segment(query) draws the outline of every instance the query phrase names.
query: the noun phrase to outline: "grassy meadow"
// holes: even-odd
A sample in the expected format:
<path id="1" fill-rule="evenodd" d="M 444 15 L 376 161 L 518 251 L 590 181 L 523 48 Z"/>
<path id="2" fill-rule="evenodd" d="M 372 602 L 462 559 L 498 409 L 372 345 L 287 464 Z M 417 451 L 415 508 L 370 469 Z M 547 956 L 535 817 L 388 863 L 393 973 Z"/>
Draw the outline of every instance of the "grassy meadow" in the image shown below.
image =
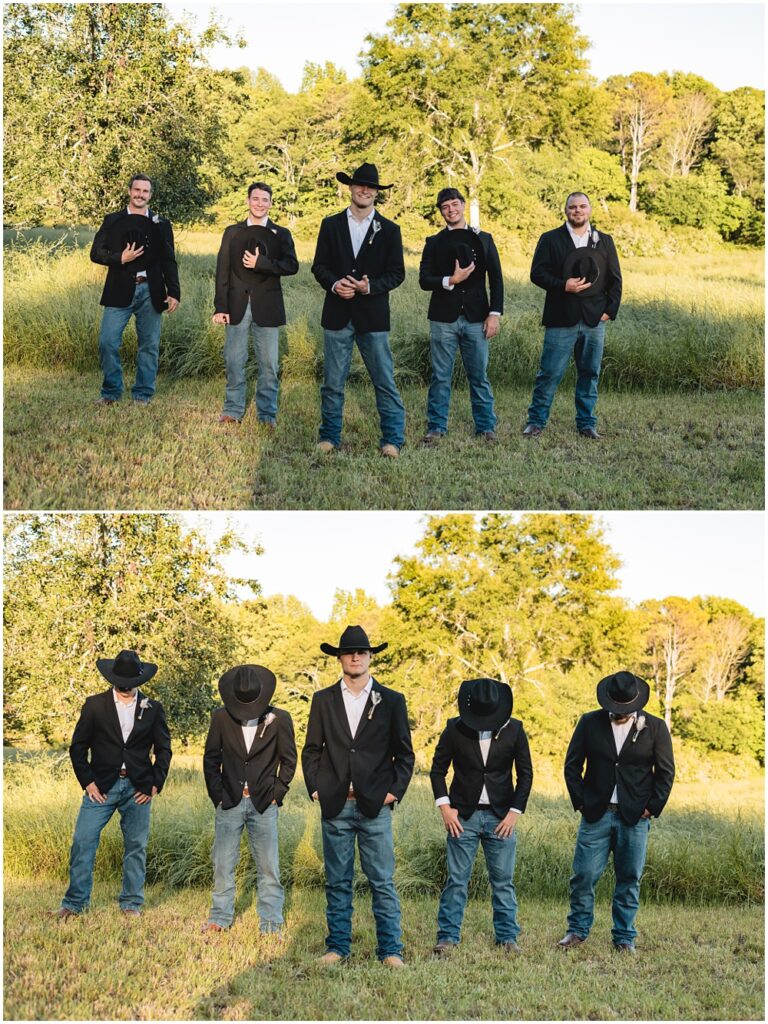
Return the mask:
<path id="1" fill-rule="evenodd" d="M 154 806 L 148 857 L 147 905 L 141 921 L 125 923 L 116 906 L 121 866 L 121 838 L 116 818 L 105 830 L 97 859 L 93 902 L 87 917 L 62 924 L 49 922 L 45 911 L 57 907 L 66 884 L 68 851 L 81 794 L 66 757 L 21 759 L 5 765 L 5 1018 L 37 1019 L 763 1019 L 763 887 L 762 780 L 677 786 L 664 816 L 653 822 L 638 925 L 638 956 L 629 975 L 618 972 L 610 941 L 610 868 L 598 887 L 596 923 L 588 944 L 573 955 L 557 950 L 567 909 L 567 884 L 577 821 L 559 783 L 545 776 L 520 824 L 516 880 L 520 910 L 522 956 L 511 961 L 500 956 L 493 944 L 487 877 L 481 857 L 473 875 L 462 946 L 450 965 L 431 960 L 438 897 L 445 876 L 444 835 L 426 777 L 417 777 L 394 817 L 398 888 L 402 898 L 407 971 L 392 979 L 374 959 L 375 937 L 365 880 L 358 872 L 353 961 L 341 970 L 322 971 L 313 961 L 323 952 L 324 904 L 319 815 L 297 779 L 280 814 L 281 869 L 287 888 L 285 941 L 258 936 L 252 890 L 254 875 L 249 854 L 241 857 L 235 925 L 228 934 L 202 937 L 210 897 L 213 814 L 196 757 L 176 757 L 167 785 Z M 125 958 L 126 928 L 130 929 L 131 957 Z"/>
<path id="2" fill-rule="evenodd" d="M 520 437 L 541 347 L 541 291 L 529 283 L 527 255 L 502 253 L 506 279 L 506 307 L 501 335 L 492 343 L 490 373 L 497 401 L 499 443 L 491 447 L 474 439 L 465 379 L 458 367 L 449 436 L 437 451 L 421 449 L 429 368 L 426 296 L 417 286 L 419 247 L 406 249 L 406 283 L 392 295 L 392 344 L 407 415 L 407 445 L 397 465 L 381 464 L 373 391 L 356 353 L 347 394 L 342 451 L 324 461 L 316 456 L 322 345 L 319 321 L 322 293 L 309 272 L 312 244 L 299 243 L 300 273 L 284 282 L 289 324 L 282 334 L 282 381 L 277 432 L 270 436 L 259 431 L 252 408 L 239 428 L 216 423 L 223 398 L 223 330 L 210 324 L 217 233 L 180 233 L 178 244 L 183 304 L 164 324 L 158 394 L 150 408 L 94 406 L 99 390 L 97 340 L 104 269 L 88 261 L 89 233 L 6 233 L 4 337 L 5 365 L 5 500 L 7 508 L 417 508 L 758 508 L 763 504 L 763 298 L 761 253 L 732 251 L 667 260 L 624 260 L 625 297 L 618 321 L 609 327 L 598 411 L 604 443 L 595 444 L 578 437 L 573 426 L 573 370 L 563 381 L 547 432 L 533 443 Z M 129 326 L 123 347 L 130 381 L 136 335 Z"/>

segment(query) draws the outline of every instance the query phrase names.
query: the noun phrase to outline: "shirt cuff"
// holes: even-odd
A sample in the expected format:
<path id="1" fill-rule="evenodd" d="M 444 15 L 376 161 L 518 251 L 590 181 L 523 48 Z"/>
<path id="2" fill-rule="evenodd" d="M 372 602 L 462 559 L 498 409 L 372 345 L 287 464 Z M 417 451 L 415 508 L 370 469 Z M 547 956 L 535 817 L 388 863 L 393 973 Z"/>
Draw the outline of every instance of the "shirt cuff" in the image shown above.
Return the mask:
<path id="1" fill-rule="evenodd" d="M 335 294 L 336 292 L 336 286 L 341 282 L 338 281 L 334 282 L 331 288 L 331 292 Z"/>
<path id="2" fill-rule="evenodd" d="M 446 796 L 435 799 L 435 807 L 439 807 L 443 805 L 450 804 L 450 797 Z"/>
<path id="3" fill-rule="evenodd" d="M 515 813 L 520 815 L 524 813 L 520 810 L 516 808 L 512 807 L 510 810 Z"/>
<path id="4" fill-rule="evenodd" d="M 442 282 L 442 287 L 446 290 L 450 291 L 454 289 L 454 285 L 451 285 L 449 282 L 450 275 L 443 277 Z"/>
<path id="5" fill-rule="evenodd" d="M 500 317 L 502 314 L 496 311 L 492 311 L 487 315 L 492 316 Z"/>

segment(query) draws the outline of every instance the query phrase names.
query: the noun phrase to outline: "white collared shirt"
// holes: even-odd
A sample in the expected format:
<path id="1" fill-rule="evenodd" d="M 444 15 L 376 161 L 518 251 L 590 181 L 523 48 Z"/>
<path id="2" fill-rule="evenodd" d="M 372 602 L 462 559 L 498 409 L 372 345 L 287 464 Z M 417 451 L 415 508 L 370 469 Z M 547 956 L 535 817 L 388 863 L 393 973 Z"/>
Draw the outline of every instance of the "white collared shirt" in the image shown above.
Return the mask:
<path id="1" fill-rule="evenodd" d="M 491 730 L 478 731 L 478 740 L 484 764 L 487 764 L 493 733 Z M 479 800 L 479 804 L 485 804 L 490 805 L 490 802 L 485 784 L 484 783 Z M 450 798 L 447 796 L 436 798 L 435 807 L 450 803 Z M 514 813 L 521 814 L 522 812 L 515 808 L 510 808 Z"/>
<path id="2" fill-rule="evenodd" d="M 364 708 L 372 688 L 373 677 L 369 676 L 368 682 L 358 695 L 355 695 L 346 685 L 342 676 L 341 685 L 341 689 L 343 700 L 351 735 L 354 738 L 363 714 Z"/>
<path id="3" fill-rule="evenodd" d="M 626 722 L 618 724 L 612 719 L 610 719 L 616 748 L 617 755 L 620 754 L 622 748 L 636 718 L 636 714 L 634 712 Z M 615 785 L 610 800 L 611 803 L 618 803 L 618 789 Z"/>
<path id="4" fill-rule="evenodd" d="M 356 259 L 358 255 L 375 214 L 375 208 L 372 208 L 370 213 L 362 221 L 358 221 L 353 215 L 351 208 L 348 208 L 347 215 L 348 225 L 353 251 Z"/>
<path id="5" fill-rule="evenodd" d="M 245 745 L 247 752 L 250 752 L 258 726 L 258 722 L 253 725 L 246 725 L 244 724 L 241 726 Z"/>
<path id="6" fill-rule="evenodd" d="M 113 687 L 113 695 L 124 744 L 126 742 L 134 727 L 137 700 L 138 692 L 134 692 L 132 701 L 128 704 L 119 699 Z M 125 769 L 125 763 L 123 763 L 120 769 Z"/>
<path id="7" fill-rule="evenodd" d="M 131 209 L 127 205 L 126 212 L 128 215 L 143 216 L 149 217 L 149 207 L 146 207 L 143 214 L 136 213 L 132 213 Z"/>
<path id="8" fill-rule="evenodd" d="M 566 221 L 565 225 L 576 248 L 583 248 L 589 245 L 591 236 L 595 243 L 599 238 L 598 232 L 593 230 L 589 221 L 586 226 L 586 231 L 580 235 L 573 230 L 570 224 Z"/>
<path id="9" fill-rule="evenodd" d="M 266 227 L 268 219 L 268 215 L 266 215 L 262 218 L 258 220 L 254 220 L 249 215 L 247 218 L 247 226 L 262 226 Z"/>

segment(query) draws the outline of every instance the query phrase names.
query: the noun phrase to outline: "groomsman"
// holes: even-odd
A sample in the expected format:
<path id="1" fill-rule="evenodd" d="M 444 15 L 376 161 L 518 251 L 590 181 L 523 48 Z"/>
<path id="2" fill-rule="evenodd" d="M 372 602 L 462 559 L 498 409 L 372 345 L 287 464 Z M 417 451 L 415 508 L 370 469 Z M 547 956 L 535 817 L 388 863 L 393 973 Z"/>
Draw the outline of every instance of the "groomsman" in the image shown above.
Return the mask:
<path id="1" fill-rule="evenodd" d="M 359 625 L 346 627 L 337 646 L 321 643 L 322 652 L 339 658 L 343 677 L 335 684 L 313 694 L 301 764 L 310 798 L 320 803 L 326 880 L 327 922 L 326 952 L 319 961 L 333 965 L 348 958 L 351 950 L 354 859 L 357 841 L 361 866 L 370 884 L 377 935 L 376 957 L 388 967 L 403 968 L 400 906 L 393 879 L 395 865 L 392 829 L 392 810 L 405 794 L 413 772 L 414 760 L 405 699 L 401 694 L 378 683 L 370 674 L 371 656 L 388 647 L 386 642 L 372 647 L 364 630 Z"/>

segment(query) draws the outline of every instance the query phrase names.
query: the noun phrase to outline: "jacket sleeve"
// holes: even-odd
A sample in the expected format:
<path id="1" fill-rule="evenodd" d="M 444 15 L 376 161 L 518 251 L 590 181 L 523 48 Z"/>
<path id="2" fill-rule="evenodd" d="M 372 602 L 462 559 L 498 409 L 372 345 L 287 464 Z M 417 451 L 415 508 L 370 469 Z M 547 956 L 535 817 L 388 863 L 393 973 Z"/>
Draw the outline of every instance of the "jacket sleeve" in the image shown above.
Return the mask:
<path id="1" fill-rule="evenodd" d="M 388 237 L 387 242 L 388 246 L 385 267 L 380 275 L 369 278 L 369 296 L 390 292 L 402 284 L 405 278 L 405 271 L 401 233 L 399 226 L 390 222 L 387 232 Z"/>
<path id="2" fill-rule="evenodd" d="M 180 287 L 175 252 L 174 238 L 172 226 L 168 220 L 162 221 L 163 235 L 162 273 L 168 296 L 180 300 Z"/>
<path id="3" fill-rule="evenodd" d="M 533 781 L 533 770 L 528 739 L 522 725 L 515 746 L 513 758 L 514 762 L 515 780 L 513 800 L 513 806 L 521 812 L 525 812 Z"/>
<path id="4" fill-rule="evenodd" d="M 493 239 L 489 234 L 486 258 L 490 297 L 490 310 L 503 314 L 504 290 L 503 277 L 499 255 Z"/>
<path id="5" fill-rule="evenodd" d="M 278 806 L 282 805 L 282 801 L 288 790 L 295 773 L 297 762 L 297 755 L 292 718 L 288 713 L 280 717 L 277 748 L 278 754 L 278 772 L 273 792 L 273 796 Z"/>
<path id="6" fill-rule="evenodd" d="M 620 304 L 622 293 L 622 276 L 617 251 L 612 238 L 608 237 L 606 240 L 607 271 L 608 283 L 606 295 L 607 303 L 605 311 L 611 320 L 615 320 Z"/>
<path id="7" fill-rule="evenodd" d="M 438 274 L 438 269 L 435 264 L 435 235 L 426 239 L 425 245 L 422 254 L 419 270 L 419 284 L 422 290 L 431 291 L 442 289 L 443 275 Z"/>
<path id="8" fill-rule="evenodd" d="M 400 802 L 407 789 L 413 773 L 415 762 L 415 757 L 412 746 L 410 728 L 408 720 L 406 701 L 402 694 L 397 694 L 398 701 L 393 713 L 390 734 L 391 749 L 395 774 L 395 778 L 391 792 Z"/>
<path id="9" fill-rule="evenodd" d="M 326 291 L 330 291 L 338 278 L 335 270 L 330 265 L 331 256 L 330 241 L 330 229 L 326 218 L 320 225 L 311 272 L 318 282 Z"/>
<path id="10" fill-rule="evenodd" d="M 652 816 L 658 817 L 666 804 L 670 794 L 675 775 L 675 765 L 671 737 L 665 722 L 660 719 L 654 738 L 654 760 L 653 771 L 654 779 L 653 792 L 647 806 Z"/>
<path id="11" fill-rule="evenodd" d="M 121 251 L 109 251 L 109 227 L 112 218 L 109 216 L 104 218 L 100 227 L 94 238 L 90 253 L 90 258 L 92 262 L 110 267 L 118 267 L 122 266 Z"/>
<path id="12" fill-rule="evenodd" d="M 531 267 L 530 278 L 533 283 L 544 290 L 564 291 L 566 279 L 560 276 L 561 265 L 554 266 L 555 254 L 551 239 L 545 234 L 540 237 L 535 250 Z"/>
<path id="13" fill-rule="evenodd" d="M 317 778 L 321 754 L 324 746 L 323 730 L 318 703 L 318 693 L 313 695 L 307 727 L 306 739 L 301 758 L 304 778 L 310 798 L 317 789 Z"/>
<path id="14" fill-rule="evenodd" d="M 452 731 L 447 725 L 440 737 L 433 757 L 433 761 L 430 770 L 430 781 L 435 799 L 448 796 L 448 788 L 446 780 L 448 770 L 453 760 L 453 753 Z"/>
<path id="15" fill-rule="evenodd" d="M 219 716 L 214 712 L 211 716 L 211 720 L 204 750 L 203 763 L 203 769 L 206 786 L 209 796 L 216 808 L 222 800 L 223 794 L 222 765 L 222 748 L 221 733 L 219 723 Z"/>
<path id="16" fill-rule="evenodd" d="M 574 808 L 577 812 L 583 807 L 584 794 L 583 770 L 586 757 L 586 725 L 584 715 L 577 724 L 567 750 L 564 768 L 564 774 L 566 785 Z"/>
<path id="17" fill-rule="evenodd" d="M 226 228 L 223 234 L 216 262 L 214 308 L 216 313 L 229 313 L 228 297 L 230 268 L 229 251 L 230 247 L 229 236 L 230 229 Z"/>
<path id="18" fill-rule="evenodd" d="M 167 724 L 164 710 L 161 704 L 157 704 L 153 738 L 154 760 L 154 783 L 159 793 L 162 789 L 166 780 L 172 758 L 171 737 Z"/>
<path id="19" fill-rule="evenodd" d="M 279 257 L 273 260 L 260 253 L 254 271 L 258 273 L 267 274 L 275 276 L 291 276 L 298 273 L 299 265 L 291 232 L 283 228 L 280 232 L 281 242 L 281 251 Z"/>
<path id="20" fill-rule="evenodd" d="M 87 756 L 91 746 L 93 731 L 93 719 L 88 701 L 86 701 L 83 706 L 71 740 L 69 752 L 74 771 L 80 785 L 84 789 L 94 781 L 94 776 Z"/>

